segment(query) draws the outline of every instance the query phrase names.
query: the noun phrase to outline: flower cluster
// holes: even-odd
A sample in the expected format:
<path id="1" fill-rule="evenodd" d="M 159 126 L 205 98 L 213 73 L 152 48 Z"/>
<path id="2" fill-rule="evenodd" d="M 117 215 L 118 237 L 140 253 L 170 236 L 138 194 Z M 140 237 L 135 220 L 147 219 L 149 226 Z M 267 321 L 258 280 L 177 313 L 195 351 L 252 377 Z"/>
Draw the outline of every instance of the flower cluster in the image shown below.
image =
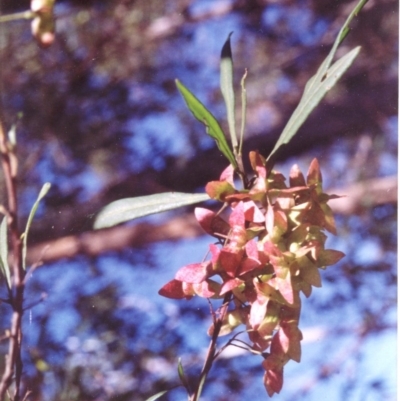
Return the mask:
<path id="1" fill-rule="evenodd" d="M 236 190 L 233 180 L 234 171 L 231 166 L 224 171 L 219 180 L 207 184 L 206 191 L 210 198 L 223 202 L 231 211 L 227 222 L 219 214 L 199 207 L 195 211 L 196 219 L 205 231 L 218 239 L 219 245 L 210 244 L 211 261 L 186 265 L 176 273 L 175 279 L 166 284 L 158 293 L 173 299 L 190 298 L 196 295 L 207 298 L 224 298 L 228 293 L 232 294 L 232 300 L 228 311 L 225 315 L 220 335 L 228 334 L 239 325 L 245 325 L 253 350 L 263 355 L 264 383 L 269 396 L 280 392 L 283 384 L 283 367 L 290 359 L 300 362 L 302 334 L 298 327 L 301 307 L 300 291 L 307 297 L 311 294 L 312 286 L 321 287 L 319 269 L 336 263 L 345 255 L 340 251 L 325 249 L 326 231 L 336 234 L 335 224 L 332 212 L 326 202 L 336 196 L 323 193 L 321 173 L 317 159 L 312 160 L 306 180 L 296 164 L 291 168 L 288 187 L 282 174 L 274 171 L 267 175 L 264 159 L 256 152 L 250 152 L 250 162 L 255 175 L 250 189 Z M 208 332 L 213 333 L 213 325 Z"/>

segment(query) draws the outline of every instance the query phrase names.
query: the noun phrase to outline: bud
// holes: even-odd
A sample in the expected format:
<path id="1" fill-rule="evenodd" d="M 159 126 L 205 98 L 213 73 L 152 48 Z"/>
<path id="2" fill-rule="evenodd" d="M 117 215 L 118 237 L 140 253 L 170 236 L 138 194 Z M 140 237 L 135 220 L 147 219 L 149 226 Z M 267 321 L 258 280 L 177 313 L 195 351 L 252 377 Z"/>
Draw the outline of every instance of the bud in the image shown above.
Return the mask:
<path id="1" fill-rule="evenodd" d="M 31 26 L 32 33 L 35 38 L 38 42 L 40 46 L 46 48 L 50 46 L 54 42 L 55 36 L 54 32 L 55 30 L 55 23 L 53 11 L 54 7 L 55 0 L 31 0 L 31 11 L 36 14 L 32 21 Z"/>

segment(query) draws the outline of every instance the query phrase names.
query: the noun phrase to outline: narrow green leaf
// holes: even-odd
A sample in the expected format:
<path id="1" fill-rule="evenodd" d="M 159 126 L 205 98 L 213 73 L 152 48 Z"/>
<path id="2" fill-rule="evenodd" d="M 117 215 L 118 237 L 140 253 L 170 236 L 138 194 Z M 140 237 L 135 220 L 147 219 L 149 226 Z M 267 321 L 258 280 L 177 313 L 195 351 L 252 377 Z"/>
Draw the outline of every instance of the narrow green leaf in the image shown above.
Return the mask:
<path id="1" fill-rule="evenodd" d="M 201 375 L 200 381 L 198 386 L 198 390 L 194 399 L 194 401 L 199 401 L 200 399 L 201 394 L 205 383 L 206 377 L 207 379 L 207 374 L 202 374 L 204 375 Z"/>
<path id="2" fill-rule="evenodd" d="M 247 76 L 247 70 L 246 68 L 243 76 L 241 80 L 241 100 L 242 104 L 241 125 L 240 138 L 239 149 L 239 154 L 241 157 L 242 153 L 242 149 L 244 137 L 244 133 L 246 122 L 247 99 L 247 94 L 245 85 L 245 81 Z"/>
<path id="3" fill-rule="evenodd" d="M 26 268 L 26 263 L 27 245 L 28 235 L 30 227 L 38 207 L 41 200 L 45 197 L 49 190 L 51 186 L 51 184 L 49 183 L 45 183 L 41 189 L 37 199 L 32 207 L 32 208 L 29 215 L 24 233 L 22 235 L 23 240 L 22 259 L 23 267 L 25 271 Z"/>
<path id="4" fill-rule="evenodd" d="M 360 47 L 357 47 L 338 60 L 325 74 L 325 79 L 317 85 L 308 86 L 298 106 L 289 120 L 268 159 L 277 151 L 280 146 L 290 141 L 304 122 L 308 116 L 317 106 L 325 95 L 335 84 L 352 63 L 359 52 Z"/>
<path id="5" fill-rule="evenodd" d="M 145 401 L 154 401 L 158 399 L 163 395 L 167 393 L 170 390 L 166 390 L 162 391 L 152 396 Z"/>
<path id="6" fill-rule="evenodd" d="M 206 126 L 206 131 L 210 136 L 216 140 L 217 145 L 220 150 L 233 166 L 236 168 L 237 164 L 233 154 L 229 147 L 224 134 L 219 124 L 213 115 L 206 108 L 179 80 L 175 80 L 177 87 L 184 99 L 189 109 L 197 120 L 198 120 Z"/>
<path id="7" fill-rule="evenodd" d="M 190 395 L 190 387 L 187 379 L 181 362 L 181 358 L 179 358 L 178 363 L 178 374 L 182 384 L 186 390 L 189 395 Z"/>
<path id="8" fill-rule="evenodd" d="M 4 275 L 8 288 L 11 289 L 11 285 L 10 268 L 8 262 L 8 247 L 7 224 L 7 217 L 4 217 L 1 223 L 0 228 L 0 272 Z"/>
<path id="9" fill-rule="evenodd" d="M 320 66 L 317 72 L 307 83 L 302 97 L 298 106 L 289 120 L 267 160 L 269 160 L 281 146 L 289 142 L 293 137 L 309 115 L 319 103 L 325 95 L 335 84 L 352 63 L 357 55 L 360 49 L 359 47 L 355 48 L 340 59 L 331 66 L 333 58 L 339 45 L 344 39 L 349 29 L 349 25 L 354 16 L 358 13 L 368 0 L 361 0 L 353 10 L 342 27 L 337 36 L 333 46 L 330 52 Z"/>
<path id="10" fill-rule="evenodd" d="M 221 52 L 220 71 L 220 85 L 222 94 L 226 105 L 227 111 L 227 116 L 228 122 L 232 145 L 235 150 L 237 150 L 237 140 L 235 126 L 235 101 L 233 83 L 233 64 L 231 48 L 230 42 L 231 32 L 228 37 L 223 47 Z"/>
<path id="11" fill-rule="evenodd" d="M 358 14 L 364 6 L 369 0 L 360 0 L 349 16 L 344 25 L 342 29 L 342 32 L 339 37 L 339 45 L 344 40 L 350 30 L 349 25 L 354 16 L 357 16 Z"/>
<path id="12" fill-rule="evenodd" d="M 111 203 L 101 210 L 94 224 L 95 229 L 111 227 L 121 223 L 141 217 L 170 210 L 184 206 L 204 201 L 210 199 L 207 194 L 193 194 L 174 192 L 169 192 L 152 195 L 132 198 L 124 198 Z"/>

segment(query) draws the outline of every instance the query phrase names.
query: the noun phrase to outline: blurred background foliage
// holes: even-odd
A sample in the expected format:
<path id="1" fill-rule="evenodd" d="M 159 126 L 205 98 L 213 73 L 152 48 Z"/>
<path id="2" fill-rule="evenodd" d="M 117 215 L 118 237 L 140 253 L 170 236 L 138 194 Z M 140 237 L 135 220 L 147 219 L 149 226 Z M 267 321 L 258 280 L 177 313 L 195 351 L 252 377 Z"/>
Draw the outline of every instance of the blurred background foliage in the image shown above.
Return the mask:
<path id="1" fill-rule="evenodd" d="M 30 236 L 29 263 L 44 262 L 27 283 L 28 306 L 25 316 L 25 384 L 33 400 L 142 400 L 177 383 L 177 356 L 181 356 L 191 381 L 197 376 L 207 344 L 206 331 L 210 321 L 209 306 L 201 300 L 175 302 L 159 298 L 157 291 L 182 264 L 201 260 L 211 239 L 202 236 L 189 209 L 150 218 L 109 230 L 91 232 L 94 216 L 105 204 L 120 198 L 170 191 L 201 192 L 206 182 L 217 178 L 227 163 L 187 110 L 174 85 L 177 77 L 195 93 L 226 127 L 224 106 L 219 88 L 219 51 L 231 30 L 237 88 L 247 67 L 248 120 L 244 155 L 255 148 L 267 156 L 300 98 L 305 84 L 325 57 L 343 21 L 354 6 L 353 1 L 303 0 L 165 0 L 68 1 L 56 2 L 56 42 L 47 49 L 40 48 L 31 35 L 29 22 L 23 20 L 0 24 L 0 68 L 1 117 L 6 130 L 16 123 L 20 165 L 19 182 L 22 226 L 42 184 L 49 180 L 53 185 L 36 218 Z M 295 162 L 305 171 L 313 156 L 320 160 L 326 187 L 348 196 L 335 202 L 339 235 L 330 243 L 348 255 L 339 265 L 322 272 L 323 286 L 304 302 L 301 326 L 304 330 L 303 363 L 289 363 L 283 392 L 275 399 L 395 400 L 397 253 L 398 2 L 391 0 L 370 0 L 354 23 L 337 56 L 361 44 L 362 51 L 350 69 L 303 126 L 295 139 L 279 154 L 277 169 L 286 174 Z M 259 357 L 230 351 L 217 363 L 205 393 L 205 400 L 266 399 Z M 0 4 L 2 14 L 28 9 L 30 2 L 2 0 Z M 2 332 L 9 326 L 9 311 L 6 304 L 0 304 L 0 321 Z M 167 400 L 186 399 L 179 388 L 161 398 Z M 0 351 L 5 354 L 7 345 L 2 341 Z"/>

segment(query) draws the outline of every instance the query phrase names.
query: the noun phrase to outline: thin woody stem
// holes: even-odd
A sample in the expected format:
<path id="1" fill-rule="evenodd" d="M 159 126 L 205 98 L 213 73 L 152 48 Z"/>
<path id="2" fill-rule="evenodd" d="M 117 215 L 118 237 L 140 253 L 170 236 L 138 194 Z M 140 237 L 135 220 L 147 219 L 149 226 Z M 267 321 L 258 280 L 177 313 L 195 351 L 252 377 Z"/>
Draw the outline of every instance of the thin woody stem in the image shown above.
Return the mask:
<path id="1" fill-rule="evenodd" d="M 25 286 L 24 281 L 25 272 L 22 265 L 22 243 L 18 229 L 17 218 L 18 214 L 16 184 L 16 159 L 14 154 L 10 147 L 2 126 L 0 123 L 0 148 L 2 168 L 3 168 L 8 201 L 8 210 L 7 219 L 10 236 L 12 255 L 12 261 L 11 265 L 12 273 L 12 281 L 10 295 L 10 303 L 13 310 L 11 322 L 9 341 L 9 348 L 5 363 L 5 369 L 0 382 L 0 401 L 2 401 L 14 378 L 15 380 L 15 388 L 13 401 L 20 401 L 20 388 L 23 363 L 22 365 L 21 352 L 22 332 L 21 327 L 22 323 L 24 291 Z"/>
<path id="2" fill-rule="evenodd" d="M 36 13 L 29 10 L 28 11 L 20 12 L 12 14 L 4 15 L 0 16 L 0 23 L 8 22 L 17 20 L 26 19 L 31 19 L 35 17 L 36 15 Z"/>
<path id="3" fill-rule="evenodd" d="M 207 353 L 204 365 L 201 372 L 199 382 L 194 394 L 190 397 L 189 401 L 199 401 L 203 387 L 208 374 L 216 357 L 216 352 L 217 340 L 230 302 L 232 295 L 229 291 L 224 298 L 223 303 L 219 317 L 214 319 L 214 328 L 212 336 Z"/>

